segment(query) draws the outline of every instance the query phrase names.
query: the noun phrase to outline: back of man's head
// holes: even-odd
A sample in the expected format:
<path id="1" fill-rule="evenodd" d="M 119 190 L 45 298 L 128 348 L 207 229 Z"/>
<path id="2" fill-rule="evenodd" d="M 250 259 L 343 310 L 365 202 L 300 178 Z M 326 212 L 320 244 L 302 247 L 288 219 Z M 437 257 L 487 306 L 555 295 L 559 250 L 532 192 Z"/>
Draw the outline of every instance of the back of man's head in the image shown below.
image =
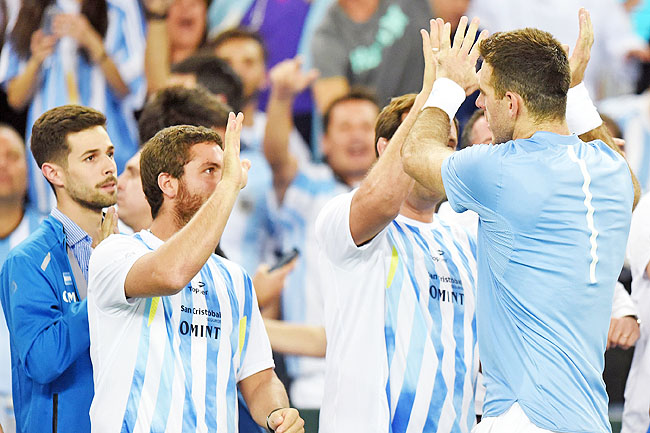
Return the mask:
<path id="1" fill-rule="evenodd" d="M 496 97 L 501 98 L 509 91 L 520 94 L 532 118 L 536 121 L 565 119 L 566 111 L 566 98 L 570 83 L 570 69 L 567 56 L 561 45 L 550 33 L 532 28 L 495 33 L 480 43 L 480 53 L 484 60 L 492 69 L 492 79 L 490 84 L 494 87 Z"/>
<path id="2" fill-rule="evenodd" d="M 155 134 L 143 147 L 140 160 L 140 168 L 143 191 L 151 208 L 152 217 L 155 219 L 163 202 L 163 195 L 158 183 L 158 178 L 161 173 L 167 173 L 178 180 L 184 175 L 184 166 L 191 160 L 191 149 L 195 144 L 209 142 L 223 147 L 222 141 L 218 133 L 211 129 L 201 126 L 179 125 L 163 129 Z"/>
<path id="3" fill-rule="evenodd" d="M 70 151 L 67 141 L 68 134 L 82 131 L 97 126 L 105 127 L 106 119 L 104 115 L 98 111 L 87 107 L 76 105 L 65 105 L 48 110 L 37 119 L 32 128 L 31 143 L 31 151 L 39 167 L 46 162 L 53 162 L 63 167 L 67 167 L 67 157 Z"/>
<path id="4" fill-rule="evenodd" d="M 187 88 L 180 86 L 176 86 L 159 90 L 143 108 L 139 121 L 140 144 L 144 144 L 161 130 L 168 127 L 178 125 L 187 125 L 202 126 L 208 128 L 226 128 L 230 108 L 218 100 L 214 95 L 202 88 Z"/>
<path id="5" fill-rule="evenodd" d="M 225 61 L 220 59 L 210 52 L 203 49 L 201 53 L 191 56 L 184 60 L 172 66 L 171 73 L 191 74 L 196 77 L 196 82 L 215 95 L 221 95 L 225 98 L 228 105 L 235 111 L 240 111 L 243 100 L 243 86 L 239 77 Z"/>

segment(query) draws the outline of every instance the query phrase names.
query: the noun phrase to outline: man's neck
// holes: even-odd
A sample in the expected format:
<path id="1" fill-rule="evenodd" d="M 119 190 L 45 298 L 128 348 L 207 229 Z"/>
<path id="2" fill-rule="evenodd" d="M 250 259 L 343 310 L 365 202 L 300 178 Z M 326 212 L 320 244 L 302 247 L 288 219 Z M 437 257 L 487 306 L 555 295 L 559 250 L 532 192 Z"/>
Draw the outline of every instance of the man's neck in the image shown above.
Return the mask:
<path id="1" fill-rule="evenodd" d="M 360 23 L 366 22 L 377 11 L 380 0 L 339 0 L 339 5 L 350 19 L 355 22 Z"/>
<path id="2" fill-rule="evenodd" d="M 410 197 L 405 200 L 400 209 L 400 215 L 423 223 L 432 223 L 434 217 L 435 209 L 440 201 L 433 202 L 413 197 Z"/>
<path id="3" fill-rule="evenodd" d="M 537 132 L 542 131 L 554 133 L 560 135 L 569 135 L 571 134 L 565 119 L 560 121 L 528 122 L 521 123 L 515 126 L 513 133 L 513 139 L 526 139 L 532 137 Z"/>
<path id="4" fill-rule="evenodd" d="M 16 201 L 4 202 L 0 201 L 0 238 L 5 238 L 11 234 L 19 225 L 24 215 L 24 207 L 21 199 Z"/>
<path id="5" fill-rule="evenodd" d="M 57 206 L 58 210 L 69 218 L 90 236 L 94 241 L 99 237 L 101 222 L 101 210 L 90 209 L 85 207 L 68 197 L 57 199 Z"/>
<path id="6" fill-rule="evenodd" d="M 149 227 L 150 232 L 162 241 L 166 241 L 182 228 L 178 226 L 177 220 L 172 212 L 168 212 L 161 208 L 158 214 Z"/>

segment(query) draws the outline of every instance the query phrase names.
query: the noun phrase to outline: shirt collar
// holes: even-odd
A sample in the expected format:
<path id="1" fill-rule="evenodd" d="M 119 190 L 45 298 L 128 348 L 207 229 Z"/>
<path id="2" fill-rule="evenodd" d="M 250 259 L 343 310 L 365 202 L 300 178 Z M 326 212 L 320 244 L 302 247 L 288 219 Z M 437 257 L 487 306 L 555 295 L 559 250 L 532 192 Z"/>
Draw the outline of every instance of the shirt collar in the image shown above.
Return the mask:
<path id="1" fill-rule="evenodd" d="M 84 241 L 92 242 L 90 236 L 73 221 L 67 216 L 61 212 L 58 208 L 54 208 L 50 214 L 53 218 L 57 219 L 63 225 L 64 231 L 66 235 L 66 242 L 68 246 L 72 247 L 79 242 Z"/>

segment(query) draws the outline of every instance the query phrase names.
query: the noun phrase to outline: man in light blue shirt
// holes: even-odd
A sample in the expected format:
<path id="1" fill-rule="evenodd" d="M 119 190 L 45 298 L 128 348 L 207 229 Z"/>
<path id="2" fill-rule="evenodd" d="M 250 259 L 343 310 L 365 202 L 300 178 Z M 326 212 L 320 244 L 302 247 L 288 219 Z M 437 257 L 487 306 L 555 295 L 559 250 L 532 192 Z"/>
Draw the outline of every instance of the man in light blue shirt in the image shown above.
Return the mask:
<path id="1" fill-rule="evenodd" d="M 462 21 L 452 48 L 448 26 L 440 21 L 432 23 L 430 38 L 423 34 L 425 58 L 431 67 L 437 56 L 437 78 L 430 96 L 408 137 L 402 154 L 405 171 L 431 190 L 445 191 L 454 211 L 472 210 L 479 213 L 477 321 L 479 348 L 487 390 L 483 420 L 474 432 L 611 432 L 607 416 L 607 399 L 602 373 L 614 284 L 622 265 L 633 205 L 638 186 L 623 157 L 618 152 L 581 84 L 594 35 L 587 11 L 580 10 L 580 39 L 570 60 L 552 35 L 532 28 L 485 37 L 483 33 L 473 45 L 479 20 L 473 21 L 466 38 L 462 40 L 467 19 Z M 478 86 L 481 93 L 476 104 L 484 109 L 497 145 L 476 145 L 453 154 L 445 148 L 449 120 L 466 95 Z M 479 51 L 485 60 L 478 76 L 474 70 Z"/>

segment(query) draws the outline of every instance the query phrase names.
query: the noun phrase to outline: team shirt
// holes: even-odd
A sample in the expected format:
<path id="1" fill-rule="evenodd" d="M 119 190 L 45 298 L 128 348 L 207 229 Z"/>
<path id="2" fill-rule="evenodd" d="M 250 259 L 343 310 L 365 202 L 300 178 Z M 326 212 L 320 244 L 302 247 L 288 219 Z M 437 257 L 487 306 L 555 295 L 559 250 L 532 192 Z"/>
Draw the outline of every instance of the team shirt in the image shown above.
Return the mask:
<path id="1" fill-rule="evenodd" d="M 106 52 L 115 64 L 122 79 L 129 89 L 129 94 L 124 97 L 118 97 L 110 87 L 100 66 L 80 55 L 77 43 L 70 37 L 61 38 L 56 44 L 53 54 L 44 61 L 38 76 L 39 83 L 29 105 L 25 140 L 29 163 L 29 181 L 28 193 L 31 201 L 44 213 L 48 213 L 55 205 L 54 194 L 33 157 L 29 147 L 32 126 L 39 116 L 49 109 L 66 104 L 78 104 L 94 108 L 103 113 L 107 119 L 107 131 L 115 147 L 115 160 L 120 173 L 128 160 L 138 150 L 137 125 L 133 112 L 141 107 L 146 95 L 146 83 L 143 75 L 145 42 L 143 20 L 138 3 L 131 0 L 107 0 L 108 25 L 104 41 Z M 10 40 L 5 42 L 0 58 L 0 82 L 6 87 L 10 81 L 25 70 L 29 58 L 20 58 Z M 80 13 L 80 2 L 68 0 L 56 0 L 56 6 L 66 13 Z"/>
<path id="2" fill-rule="evenodd" d="M 316 235 L 322 251 L 320 264 L 325 270 L 327 284 L 323 287 L 325 301 L 327 344 L 327 366 L 324 398 L 320 416 L 320 431 L 324 433 L 369 431 L 378 432 L 469 432 L 475 423 L 474 394 L 478 369 L 477 332 L 475 314 L 476 245 L 474 239 L 461 227 L 448 224 L 435 215 L 433 223 L 422 223 L 400 215 L 372 240 L 360 247 L 356 247 L 349 230 L 350 206 L 354 191 L 334 198 L 322 210 L 316 224 Z"/>
<path id="3" fill-rule="evenodd" d="M 349 191 L 349 187 L 336 179 L 329 165 L 308 163 L 300 166 L 298 173 L 286 191 L 280 208 L 274 202 L 271 208 L 273 212 L 282 242 L 282 251 L 287 252 L 296 247 L 300 253 L 296 266 L 287 278 L 282 298 L 283 318 L 288 321 L 323 326 L 324 318 L 322 293 L 327 283 L 321 274 L 322 270 L 315 233 L 315 223 L 319 212 L 330 199 L 341 193 Z M 290 390 L 291 403 L 299 408 L 319 408 L 323 397 L 325 360 L 316 358 L 300 357 L 287 357 L 287 370 L 293 380 Z"/>
<path id="4" fill-rule="evenodd" d="M 274 367 L 270 346 L 258 308 L 255 294 L 250 278 L 241 267 L 214 254 L 186 287 L 173 296 L 148 298 L 125 298 L 124 283 L 131 266 L 141 257 L 164 243 L 147 230 L 131 236 L 113 235 L 99 245 L 91 256 L 88 298 L 88 310 L 95 391 L 90 411 L 92 432 L 147 432 L 151 431 L 180 432 L 234 432 L 237 427 L 237 383 L 257 372 Z"/>
<path id="5" fill-rule="evenodd" d="M 24 211 L 23 219 L 11 234 L 4 238 L 0 238 L 0 269 L 11 249 L 15 247 L 30 235 L 39 225 L 44 216 L 33 207 L 27 206 Z M 12 392 L 11 387 L 12 378 L 11 373 L 11 360 L 9 343 L 10 339 L 8 329 L 2 308 L 0 305 L 0 395 L 6 395 L 10 396 Z"/>
<path id="6" fill-rule="evenodd" d="M 650 92 L 647 91 L 640 95 L 629 95 L 608 99 L 599 104 L 600 111 L 612 117 L 620 128 L 622 132 L 622 136 L 625 140 L 625 148 L 626 158 L 638 180 L 644 193 L 650 192 Z"/>
<path id="7" fill-rule="evenodd" d="M 478 145 L 456 152 L 444 161 L 441 172 L 449 203 L 455 211 L 473 210 L 479 214 L 477 319 L 481 359 L 487 391 L 483 417 L 499 416 L 516 402 L 536 426 L 553 431 L 576 432 L 610 432 L 611 428 L 607 416 L 607 397 L 602 375 L 614 286 L 622 265 L 630 221 L 633 198 L 631 177 L 625 160 L 599 140 L 584 144 L 576 135 L 563 136 L 547 132 L 538 132 L 528 139 L 520 139 L 497 145 Z"/>

